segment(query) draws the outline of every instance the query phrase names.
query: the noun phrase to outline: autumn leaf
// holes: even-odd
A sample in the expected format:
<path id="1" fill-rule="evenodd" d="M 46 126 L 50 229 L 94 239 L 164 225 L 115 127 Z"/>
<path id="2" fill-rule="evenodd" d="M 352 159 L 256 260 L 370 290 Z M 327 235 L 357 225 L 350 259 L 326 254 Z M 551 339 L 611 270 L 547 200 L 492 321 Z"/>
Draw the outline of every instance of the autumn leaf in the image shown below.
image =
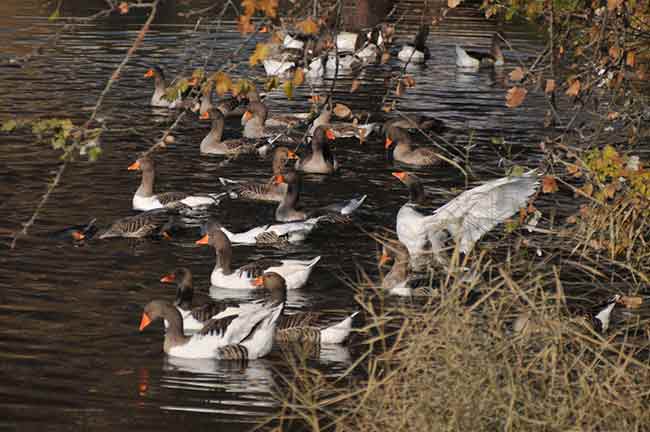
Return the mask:
<path id="1" fill-rule="evenodd" d="M 621 53 L 621 51 L 618 47 L 612 46 L 609 50 L 608 52 L 610 57 L 613 61 L 616 61 L 619 57 Z"/>
<path id="2" fill-rule="evenodd" d="M 231 89 L 233 96 L 237 96 L 241 94 L 243 95 L 247 94 L 250 90 L 254 89 L 255 87 L 249 80 L 245 79 L 239 79 L 237 82 L 232 85 Z"/>
<path id="3" fill-rule="evenodd" d="M 412 88 L 415 87 L 416 83 L 414 79 L 410 76 L 405 76 L 403 79 L 403 81 L 404 85 L 408 88 Z"/>
<path id="4" fill-rule="evenodd" d="M 626 57 L 626 65 L 632 67 L 634 67 L 636 63 L 636 56 L 634 52 L 632 51 L 628 51 Z"/>
<path id="5" fill-rule="evenodd" d="M 257 8 L 266 14 L 270 18 L 275 18 L 277 15 L 278 4 L 278 0 L 257 0 Z"/>
<path id="6" fill-rule="evenodd" d="M 343 104 L 338 103 L 333 107 L 333 112 L 338 118 L 345 119 L 351 116 L 352 112 L 350 108 Z"/>
<path id="7" fill-rule="evenodd" d="M 579 93 L 581 85 L 579 80 L 574 80 L 570 85 L 565 94 L 568 96 L 571 96 L 576 97 Z"/>
<path id="8" fill-rule="evenodd" d="M 546 79 L 545 92 L 546 94 L 550 94 L 551 93 L 555 90 L 556 84 L 555 80 L 553 79 L 548 79 L 547 81 Z"/>
<path id="9" fill-rule="evenodd" d="M 449 8 L 455 8 L 460 4 L 462 0 L 448 0 L 447 3 Z"/>
<path id="10" fill-rule="evenodd" d="M 620 116 L 621 115 L 617 112 L 609 112 L 607 115 L 607 119 L 611 121 L 618 119 Z"/>
<path id="11" fill-rule="evenodd" d="M 238 26 L 238 31 L 241 33 L 249 33 L 253 32 L 255 28 L 253 24 L 251 23 L 250 18 L 249 16 L 244 16 L 244 15 L 239 17 Z"/>
<path id="12" fill-rule="evenodd" d="M 129 6 L 127 2 L 121 2 L 117 7 L 120 14 L 127 14 L 129 11 Z"/>
<path id="13" fill-rule="evenodd" d="M 618 303 L 623 304 L 626 308 L 630 309 L 634 309 L 638 308 L 642 305 L 643 301 L 642 297 L 636 296 L 621 296 L 621 297 L 618 301 Z"/>
<path id="14" fill-rule="evenodd" d="M 226 73 L 222 72 L 218 72 L 213 75 L 212 79 L 215 84 L 215 90 L 218 95 L 222 96 L 232 88 L 232 81 L 230 77 Z"/>
<path id="15" fill-rule="evenodd" d="M 276 76 L 272 76 L 267 79 L 265 86 L 266 91 L 270 91 L 278 87 L 280 84 L 279 78 Z"/>
<path id="16" fill-rule="evenodd" d="M 568 174 L 573 176 L 576 177 L 580 177 L 582 174 L 579 167 L 577 165 L 573 164 L 569 164 L 566 168 Z"/>
<path id="17" fill-rule="evenodd" d="M 292 79 L 294 88 L 295 87 L 299 87 L 304 81 L 304 70 L 301 68 L 297 68 Z"/>
<path id="18" fill-rule="evenodd" d="M 521 81 L 524 77 L 525 72 L 524 71 L 521 67 L 516 67 L 509 75 L 511 80 L 514 81 Z"/>
<path id="19" fill-rule="evenodd" d="M 248 17 L 249 18 L 254 14 L 256 7 L 256 0 L 241 0 L 241 5 L 244 11 L 244 16 Z"/>
<path id="20" fill-rule="evenodd" d="M 551 176 L 544 176 L 542 182 L 542 192 L 545 193 L 553 193 L 558 191 L 559 190 L 555 177 Z"/>
<path id="21" fill-rule="evenodd" d="M 270 52 L 270 48 L 268 44 L 261 43 L 257 43 L 256 47 L 254 52 L 249 59 L 250 65 L 254 66 L 261 62 L 268 56 Z"/>
<path id="22" fill-rule="evenodd" d="M 386 64 L 390 60 L 391 56 L 389 52 L 387 51 L 386 51 L 382 54 L 381 59 L 381 64 Z"/>
<path id="23" fill-rule="evenodd" d="M 591 197 L 593 195 L 593 191 L 594 189 L 593 184 L 589 183 L 586 183 L 583 187 L 578 189 L 578 191 L 582 194 L 587 197 Z"/>
<path id="24" fill-rule="evenodd" d="M 307 34 L 313 34 L 318 32 L 319 30 L 319 24 L 310 17 L 308 17 L 308 18 L 304 20 L 297 23 L 296 26 L 302 33 Z"/>
<path id="25" fill-rule="evenodd" d="M 358 79 L 354 79 L 352 82 L 350 90 L 350 93 L 353 93 L 357 91 L 361 85 L 361 81 Z"/>
<path id="26" fill-rule="evenodd" d="M 610 183 L 603 189 L 603 192 L 606 198 L 610 199 L 613 198 L 617 190 L 616 184 Z"/>
<path id="27" fill-rule="evenodd" d="M 610 12 L 615 10 L 622 2 L 624 0 L 607 0 L 607 7 Z"/>
<path id="28" fill-rule="evenodd" d="M 293 96 L 294 89 L 293 82 L 290 80 L 286 80 L 283 86 L 283 89 L 287 98 L 291 99 Z"/>
<path id="29" fill-rule="evenodd" d="M 527 90 L 522 87 L 515 86 L 508 90 L 506 97 L 506 106 L 510 108 L 514 108 L 520 106 L 523 102 L 527 94 Z"/>

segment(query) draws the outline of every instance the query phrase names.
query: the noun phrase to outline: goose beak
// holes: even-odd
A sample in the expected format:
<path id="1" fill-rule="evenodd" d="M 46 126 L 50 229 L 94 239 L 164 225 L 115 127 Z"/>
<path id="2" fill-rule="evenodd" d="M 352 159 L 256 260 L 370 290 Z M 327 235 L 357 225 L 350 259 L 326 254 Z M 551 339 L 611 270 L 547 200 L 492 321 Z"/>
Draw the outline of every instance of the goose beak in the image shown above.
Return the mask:
<path id="1" fill-rule="evenodd" d="M 140 163 L 141 162 L 137 161 L 133 163 L 126 169 L 129 170 L 140 170 Z"/>
<path id="2" fill-rule="evenodd" d="M 326 137 L 331 141 L 335 140 L 336 138 L 335 134 L 334 133 L 331 129 L 327 129 L 326 132 Z"/>
<path id="3" fill-rule="evenodd" d="M 139 329 L 141 331 L 148 326 L 151 322 L 151 320 L 147 314 L 143 312 Z"/>
<path id="4" fill-rule="evenodd" d="M 247 122 L 253 117 L 253 113 L 251 111 L 247 111 L 243 114 L 242 119 L 242 124 L 246 124 L 246 122 Z"/>
<path id="5" fill-rule="evenodd" d="M 85 235 L 82 233 L 78 231 L 73 231 L 72 234 L 73 239 L 76 241 L 80 241 L 84 239 L 85 239 Z"/>
<path id="6" fill-rule="evenodd" d="M 263 276 L 258 276 L 253 280 L 251 281 L 252 285 L 256 287 L 260 287 L 263 286 L 264 282 L 263 280 Z"/>
<path id="7" fill-rule="evenodd" d="M 296 153 L 290 150 L 287 153 L 287 157 L 288 159 L 292 159 L 296 160 L 300 158 L 296 155 Z"/>
<path id="8" fill-rule="evenodd" d="M 392 146 L 393 140 L 388 137 L 387 137 L 385 141 L 385 149 L 386 149 L 390 148 L 391 144 Z"/>
<path id="9" fill-rule="evenodd" d="M 153 69 L 148 69 L 146 73 L 144 75 L 145 78 L 150 78 L 154 76 L 154 72 Z"/>
<path id="10" fill-rule="evenodd" d="M 389 255 L 383 253 L 379 261 L 379 267 L 382 267 L 391 259 Z"/>
<path id="11" fill-rule="evenodd" d="M 259 29 L 259 33 L 267 33 L 269 31 L 267 26 L 263 26 Z"/>
<path id="12" fill-rule="evenodd" d="M 164 275 L 160 280 L 160 282 L 165 283 L 170 283 L 174 281 L 175 279 L 175 274 L 171 273 L 171 274 Z"/>
<path id="13" fill-rule="evenodd" d="M 285 179 L 283 175 L 277 175 L 273 177 L 274 183 L 275 184 L 277 185 L 285 183 Z"/>
<path id="14" fill-rule="evenodd" d="M 202 120 L 206 120 L 210 119 L 210 115 L 208 111 L 205 111 L 205 112 L 201 114 L 199 118 Z"/>
<path id="15" fill-rule="evenodd" d="M 195 242 L 195 244 L 199 244 L 202 245 L 208 244 L 209 239 L 209 235 L 207 234 L 200 239 Z"/>
<path id="16" fill-rule="evenodd" d="M 400 181 L 404 181 L 407 175 L 405 172 L 393 172 L 392 175 L 393 176 L 400 180 Z"/>

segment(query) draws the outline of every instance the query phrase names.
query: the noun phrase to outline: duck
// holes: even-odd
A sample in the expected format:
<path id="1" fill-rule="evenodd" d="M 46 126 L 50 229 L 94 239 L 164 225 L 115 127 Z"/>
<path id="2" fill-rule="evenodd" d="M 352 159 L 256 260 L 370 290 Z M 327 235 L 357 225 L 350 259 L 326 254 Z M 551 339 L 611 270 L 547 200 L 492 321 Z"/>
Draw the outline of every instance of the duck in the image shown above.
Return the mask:
<path id="1" fill-rule="evenodd" d="M 425 43 L 429 33 L 429 25 L 422 25 L 419 29 L 412 44 L 408 43 L 401 48 L 397 56 L 400 61 L 412 64 L 424 64 L 430 57 L 430 53 L 428 48 Z"/>
<path id="2" fill-rule="evenodd" d="M 291 315 L 286 315 L 283 310 L 279 318 L 274 338 L 276 342 L 284 343 L 291 342 L 298 342 L 310 345 L 315 344 L 342 344 L 349 336 L 352 329 L 352 322 L 358 312 L 353 313 L 341 321 L 331 326 L 322 329 L 313 325 L 314 321 L 319 318 L 319 314 L 303 313 L 298 313 Z M 257 277 L 253 282 L 254 286 L 268 290 L 274 302 L 285 305 L 287 288 L 284 278 L 280 275 L 274 272 L 269 272 Z"/>
<path id="3" fill-rule="evenodd" d="M 386 131 L 385 148 L 387 150 L 393 148 L 392 153 L 394 161 L 413 166 L 421 167 L 439 165 L 441 161 L 436 152 L 429 148 L 420 147 L 418 148 L 412 148 L 412 141 L 410 135 L 402 129 L 397 127 L 392 127 Z"/>
<path id="4" fill-rule="evenodd" d="M 96 225 L 96 218 L 94 218 L 86 224 L 74 225 L 48 234 L 49 238 L 57 240 L 71 240 L 75 243 L 79 243 L 92 238 L 97 233 L 98 229 Z"/>
<path id="5" fill-rule="evenodd" d="M 172 229 L 175 224 L 175 217 L 169 213 L 166 209 L 156 209 L 143 212 L 133 216 L 129 216 L 121 218 L 115 221 L 105 230 L 99 235 L 99 239 L 113 238 L 117 237 L 132 238 L 141 238 L 159 235 L 165 238 L 170 238 L 168 231 Z"/>
<path id="6" fill-rule="evenodd" d="M 173 109 L 181 106 L 183 102 L 183 98 L 187 96 L 193 87 L 194 88 L 198 83 L 198 79 L 194 76 L 188 83 L 188 89 L 182 94 L 178 95 L 176 99 L 170 101 L 165 97 L 168 90 L 163 70 L 157 66 L 153 66 L 147 70 L 144 75 L 145 78 L 154 78 L 154 92 L 150 101 L 150 105 L 154 107 L 169 108 Z"/>
<path id="7" fill-rule="evenodd" d="M 195 244 L 208 245 L 213 247 L 216 253 L 216 263 L 211 275 L 211 284 L 216 287 L 234 289 L 252 289 L 251 281 L 256 277 L 268 271 L 272 271 L 282 275 L 287 282 L 287 289 L 297 289 L 303 287 L 307 282 L 315 266 L 321 260 L 320 256 L 307 260 L 283 260 L 265 259 L 252 262 L 235 270 L 231 268 L 232 252 L 231 242 L 221 229 L 220 224 L 210 220 L 206 225 L 206 234 Z"/>
<path id="8" fill-rule="evenodd" d="M 441 264 L 446 265 L 448 260 L 441 254 L 448 232 L 458 244 L 460 252 L 467 254 L 473 249 L 474 245 L 481 237 L 525 206 L 527 201 L 536 191 L 539 184 L 538 174 L 534 169 L 520 176 L 512 176 L 495 179 L 462 193 L 429 215 L 423 214 L 419 208 L 424 202 L 426 197 L 420 180 L 416 175 L 406 172 L 393 172 L 392 175 L 409 188 L 410 200 L 399 209 L 396 219 L 396 229 L 398 238 L 406 247 L 410 255 L 412 265 L 419 267 L 418 259 L 428 253 L 432 253 Z"/>
<path id="9" fill-rule="evenodd" d="M 496 32 L 492 38 L 490 51 L 487 53 L 475 51 L 468 51 L 457 45 L 455 46 L 456 56 L 456 66 L 464 68 L 478 68 L 482 65 L 502 66 L 505 62 L 503 54 L 500 45 L 500 36 Z"/>
<path id="10" fill-rule="evenodd" d="M 142 173 L 141 182 L 132 199 L 133 210 L 146 211 L 157 209 L 170 209 L 189 208 L 191 209 L 219 204 L 220 200 L 225 194 L 215 194 L 202 196 L 189 194 L 184 192 L 168 192 L 156 194 L 152 191 L 155 177 L 154 163 L 152 159 L 144 155 L 129 166 L 128 170 L 136 170 Z"/>
<path id="11" fill-rule="evenodd" d="M 167 301 L 161 300 L 153 300 L 145 306 L 141 319 L 139 330 L 142 331 L 152 323 L 159 319 L 165 320 L 168 324 L 164 338 L 163 349 L 166 354 L 173 357 L 200 359 L 212 358 L 227 360 L 250 360 L 263 357 L 271 351 L 277 322 L 283 308 L 283 304 L 270 304 L 254 303 L 245 305 L 240 314 L 232 315 L 223 318 L 210 320 L 199 332 L 191 335 L 186 335 L 181 314 L 176 307 Z"/>
<path id="12" fill-rule="evenodd" d="M 328 126 L 322 125 L 317 127 L 314 131 L 311 143 L 311 153 L 307 156 L 297 161 L 295 167 L 296 170 L 308 173 L 325 174 L 331 174 L 338 170 L 338 163 L 335 156 L 331 153 L 328 141 L 334 141 L 336 138 L 332 130 Z"/>
<path id="13" fill-rule="evenodd" d="M 346 222 L 351 214 L 355 212 L 364 202 L 368 195 L 341 202 L 334 203 L 323 207 L 317 208 L 307 212 L 296 208 L 299 200 L 300 190 L 300 180 L 298 175 L 295 171 L 290 171 L 285 174 L 280 175 L 276 175 L 274 180 L 276 184 L 287 183 L 287 189 L 284 197 L 276 209 L 275 214 L 275 220 L 282 222 L 290 222 L 303 221 L 320 216 L 319 222 L 326 219 L 331 222 Z"/>
<path id="14" fill-rule="evenodd" d="M 209 320 L 216 317 L 220 318 L 231 315 L 236 313 L 235 309 L 238 309 L 238 303 L 221 300 L 219 301 L 213 299 L 208 296 L 196 297 L 194 291 L 192 274 L 191 270 L 185 267 L 179 267 L 172 272 L 164 275 L 160 279 L 161 283 L 176 283 L 176 296 L 174 305 L 181 314 L 183 322 L 184 329 L 188 331 L 200 331 Z"/>
<path id="15" fill-rule="evenodd" d="M 281 202 L 286 192 L 287 184 L 275 184 L 273 180 L 275 176 L 284 173 L 286 168 L 287 162 L 291 160 L 297 160 L 298 156 L 292 151 L 283 145 L 275 148 L 272 161 L 272 176 L 268 182 L 239 182 L 224 178 L 219 178 L 220 182 L 225 186 L 229 187 L 228 192 L 231 198 L 235 198 L 258 201 L 273 202 Z"/>
<path id="16" fill-rule="evenodd" d="M 222 141 L 223 132 L 225 123 L 225 118 L 222 112 L 217 108 L 213 108 L 200 116 L 201 121 L 211 119 L 211 130 L 200 143 L 200 150 L 201 154 L 229 155 L 250 154 L 258 152 L 258 139 L 238 138 Z"/>

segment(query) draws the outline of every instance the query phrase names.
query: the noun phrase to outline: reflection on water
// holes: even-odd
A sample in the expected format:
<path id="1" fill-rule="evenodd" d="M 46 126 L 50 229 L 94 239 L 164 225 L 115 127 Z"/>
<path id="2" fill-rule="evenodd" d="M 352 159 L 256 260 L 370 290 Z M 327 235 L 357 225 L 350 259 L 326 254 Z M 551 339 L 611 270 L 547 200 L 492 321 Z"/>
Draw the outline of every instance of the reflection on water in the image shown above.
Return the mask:
<path id="1" fill-rule="evenodd" d="M 171 75 L 190 67 L 180 59 L 214 50 L 207 67 L 214 70 L 242 40 L 232 21 L 219 33 L 195 34 L 170 11 L 153 28 L 136 57 L 108 95 L 100 115 L 107 128 L 101 160 L 93 164 L 81 161 L 72 164 L 27 237 L 20 239 L 16 251 L 7 251 L 8 235 L 27 219 L 58 166 L 58 153 L 44 145 L 35 144 L 29 133 L 2 134 L 0 187 L 0 305 L 1 424 L 20 425 L 21 431 L 47 426 L 70 429 L 143 430 L 205 429 L 227 423 L 229 430 L 249 429 L 251 423 L 275 409 L 270 392 L 280 372 L 288 373 L 277 350 L 268 358 L 243 365 L 165 358 L 162 351 L 162 325 L 154 325 L 141 335 L 137 328 L 143 305 L 155 298 L 173 299 L 174 288 L 158 283 L 160 276 L 182 265 L 192 270 L 197 291 L 208 292 L 215 252 L 194 244 L 200 232 L 189 230 L 170 241 L 92 240 L 81 246 L 47 237 L 47 233 L 95 218 L 100 227 L 131 213 L 131 199 L 140 179 L 125 170 L 139 152 L 147 148 L 174 119 L 174 113 L 148 107 L 153 84 L 141 78 L 148 65 L 159 64 Z M 469 161 L 476 180 L 503 175 L 503 150 L 494 146 L 493 137 L 506 141 L 515 164 L 536 165 L 544 98 L 531 93 L 515 117 L 504 105 L 505 78 L 508 70 L 459 71 L 454 65 L 454 44 L 488 48 L 494 27 L 473 14 L 444 20 L 428 37 L 433 58 L 423 67 L 408 68 L 417 84 L 402 97 L 401 110 L 439 117 L 450 126 L 440 145 L 458 160 Z M 142 19 L 130 17 L 80 26 L 73 33 L 64 33 L 59 43 L 21 69 L 0 67 L 0 121 L 16 115 L 27 117 L 67 117 L 83 122 L 106 80 L 133 41 Z M 375 276 L 376 244 L 353 224 L 316 231 L 306 243 L 283 249 L 237 246 L 232 250 L 235 268 L 258 258 L 322 258 L 305 289 L 289 292 L 289 309 L 339 311 L 326 316 L 325 326 L 355 309 L 352 291 L 339 277 L 355 274 L 358 265 Z M 393 227 L 396 212 L 408 194 L 389 174 L 394 168 L 384 152 L 381 137 L 374 136 L 361 146 L 355 139 L 339 140 L 334 149 L 343 170 L 333 177 L 306 176 L 301 199 L 308 208 L 363 194 L 369 195 L 359 213 L 359 223 L 368 230 L 379 225 Z M 176 140 L 156 161 L 156 187 L 161 191 L 216 192 L 219 175 L 241 181 L 269 177 L 269 162 L 246 157 L 221 167 L 222 158 L 200 156 L 198 146 L 210 127 L 188 114 L 175 133 Z M 58 24 L 30 16 L 47 15 L 40 1 L 9 1 L 0 7 L 18 7 L 19 18 L 7 13 L 0 14 L 5 55 L 22 55 L 57 29 Z M 362 75 L 362 87 L 350 94 L 351 78 L 337 80 L 334 98 L 356 110 L 379 111 L 385 91 L 384 78 L 402 66 L 393 59 L 389 64 L 369 67 Z M 215 216 L 235 232 L 272 221 L 274 206 L 234 201 L 215 209 Z M 465 185 L 465 177 L 452 167 L 417 170 L 437 207 Z M 344 372 L 362 348 L 324 347 L 314 354 L 315 364 L 331 374 Z M 530 57 L 539 46 L 534 35 L 521 28 L 505 28 L 505 35 L 517 51 L 505 51 L 506 58 Z M 267 97 L 271 112 L 308 111 L 309 86 L 303 86 L 290 101 L 278 90 Z M 420 17 L 408 15 L 398 26 L 397 40 L 411 39 Z M 247 300 L 254 295 L 230 290 L 218 296 Z M 237 121 L 226 125 L 226 138 L 238 136 Z M 249 74 L 248 67 L 237 67 L 233 75 Z M 81 16 L 97 10 L 66 11 Z M 325 79 L 322 85 L 327 90 L 332 83 Z"/>

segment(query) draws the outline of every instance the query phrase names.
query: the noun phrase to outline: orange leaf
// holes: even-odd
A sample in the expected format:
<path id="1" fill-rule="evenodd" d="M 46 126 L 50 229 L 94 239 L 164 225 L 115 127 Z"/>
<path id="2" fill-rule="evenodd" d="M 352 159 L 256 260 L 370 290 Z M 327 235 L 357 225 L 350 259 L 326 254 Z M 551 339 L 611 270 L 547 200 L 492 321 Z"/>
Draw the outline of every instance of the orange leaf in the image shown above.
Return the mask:
<path id="1" fill-rule="evenodd" d="M 579 93 L 581 86 L 581 85 L 579 80 L 574 80 L 569 87 L 566 92 L 566 95 L 576 97 Z"/>
<path id="2" fill-rule="evenodd" d="M 244 16 L 248 17 L 249 18 L 254 14 L 256 7 L 256 1 L 254 0 L 241 0 L 241 5 L 244 10 Z"/>
<path id="3" fill-rule="evenodd" d="M 249 33 L 253 32 L 255 28 L 253 24 L 251 23 L 250 18 L 249 16 L 245 16 L 243 15 L 239 17 L 238 26 L 238 31 L 242 33 Z"/>
<path id="4" fill-rule="evenodd" d="M 555 90 L 556 84 L 555 80 L 553 79 L 548 79 L 547 81 L 546 79 L 545 93 L 547 94 L 551 93 Z"/>
<path id="5" fill-rule="evenodd" d="M 611 121 L 612 120 L 614 120 L 620 117 L 620 114 L 617 112 L 609 112 L 607 115 L 607 119 Z"/>
<path id="6" fill-rule="evenodd" d="M 617 188 L 615 184 L 610 183 L 605 187 L 603 191 L 606 198 L 610 199 L 613 198 L 617 190 Z"/>
<path id="7" fill-rule="evenodd" d="M 270 48 L 268 44 L 261 43 L 257 43 L 254 53 L 251 56 L 249 60 L 250 65 L 255 65 L 262 62 L 270 53 Z"/>
<path id="8" fill-rule="evenodd" d="M 416 83 L 414 79 L 410 76 L 404 76 L 403 81 L 404 85 L 408 88 L 410 88 L 415 87 Z"/>
<path id="9" fill-rule="evenodd" d="M 301 68 L 297 68 L 295 71 L 293 78 L 293 83 L 294 87 L 299 87 L 304 81 L 304 70 Z"/>
<path id="10" fill-rule="evenodd" d="M 215 90 L 218 95 L 222 96 L 232 88 L 232 82 L 230 78 L 226 73 L 222 72 L 217 72 L 213 77 L 215 84 Z"/>
<path id="11" fill-rule="evenodd" d="M 636 63 L 636 57 L 634 52 L 632 51 L 628 51 L 626 57 L 626 64 L 631 67 L 634 67 Z"/>
<path id="12" fill-rule="evenodd" d="M 127 14 L 129 11 L 129 6 L 127 2 L 121 2 L 118 6 L 119 13 L 122 14 Z"/>
<path id="13" fill-rule="evenodd" d="M 609 56 L 610 56 L 612 60 L 616 61 L 619 57 L 621 53 L 621 51 L 618 47 L 612 46 L 609 50 Z"/>
<path id="14" fill-rule="evenodd" d="M 615 10 L 622 2 L 622 0 L 607 0 L 607 7 L 610 12 Z"/>
<path id="15" fill-rule="evenodd" d="M 517 67 L 511 72 L 509 76 L 512 81 L 521 81 L 524 77 L 525 72 L 524 71 L 521 67 Z"/>
<path id="16" fill-rule="evenodd" d="M 636 296 L 621 296 L 621 297 L 618 302 L 621 304 L 623 304 L 626 308 L 630 309 L 634 309 L 638 308 L 642 305 L 643 301 L 642 297 Z"/>
<path id="17" fill-rule="evenodd" d="M 354 79 L 352 82 L 350 90 L 350 93 L 353 93 L 357 91 L 361 85 L 361 81 L 358 79 Z"/>
<path id="18" fill-rule="evenodd" d="M 515 108 L 522 104 L 527 94 L 527 90 L 525 88 L 516 86 L 509 89 L 506 95 L 506 106 L 510 108 Z"/>
<path id="19" fill-rule="evenodd" d="M 559 190 L 555 177 L 551 176 L 544 176 L 542 182 L 542 192 L 545 193 L 553 193 L 558 191 Z"/>
<path id="20" fill-rule="evenodd" d="M 307 34 L 313 34 L 318 32 L 319 30 L 319 24 L 310 17 L 308 17 L 308 18 L 304 20 L 297 23 L 296 26 L 302 33 Z"/>
<path id="21" fill-rule="evenodd" d="M 386 51 L 382 54 L 381 59 L 381 64 L 385 64 L 390 60 L 391 56 L 389 52 L 387 51 Z"/>
<path id="22" fill-rule="evenodd" d="M 262 11 L 270 18 L 275 18 L 277 15 L 278 4 L 278 0 L 257 0 L 257 9 Z"/>

